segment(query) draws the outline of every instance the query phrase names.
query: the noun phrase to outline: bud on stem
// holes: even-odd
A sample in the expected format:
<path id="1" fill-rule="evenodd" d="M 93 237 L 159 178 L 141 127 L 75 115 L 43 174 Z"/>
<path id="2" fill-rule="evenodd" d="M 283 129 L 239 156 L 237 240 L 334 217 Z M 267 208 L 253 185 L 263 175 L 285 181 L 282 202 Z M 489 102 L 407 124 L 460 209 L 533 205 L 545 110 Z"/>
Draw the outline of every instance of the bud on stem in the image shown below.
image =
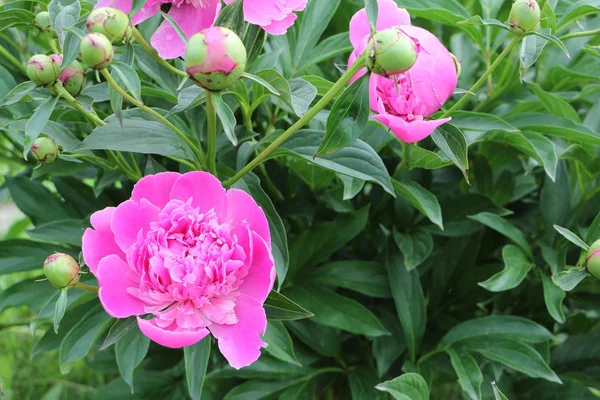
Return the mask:
<path id="1" fill-rule="evenodd" d="M 58 79 L 63 85 L 67 92 L 73 96 L 77 96 L 83 88 L 86 80 L 86 76 L 83 68 L 80 63 L 75 59 L 70 65 L 62 70 L 59 75 Z M 58 54 L 49 56 L 57 62 L 60 67 L 62 64 L 62 55 Z"/>
<path id="2" fill-rule="evenodd" d="M 376 32 L 369 41 L 367 48 L 367 66 L 375 74 L 387 77 L 404 72 L 411 68 L 415 64 L 417 57 L 417 50 L 415 41 L 399 29 L 391 28 L 382 31 Z"/>
<path id="3" fill-rule="evenodd" d="M 34 21 L 34 25 L 40 29 L 39 37 L 44 40 L 49 40 L 53 39 L 56 35 L 54 31 L 51 27 L 49 13 L 46 11 L 42 11 L 36 15 Z"/>
<path id="4" fill-rule="evenodd" d="M 118 44 L 128 42 L 132 36 L 133 30 L 131 22 L 128 16 L 123 12 L 115 8 L 103 7 L 94 10 L 89 16 L 86 22 L 86 27 L 89 33 L 98 33 L 102 34 L 108 38 L 112 44 Z"/>
<path id="5" fill-rule="evenodd" d="M 589 248 L 587 257 L 585 263 L 587 269 L 589 273 L 595 277 L 595 278 L 600 279 L 600 240 L 598 240 Z"/>
<path id="6" fill-rule="evenodd" d="M 51 139 L 46 137 L 38 137 L 34 142 L 32 146 L 31 151 L 33 155 L 36 160 L 43 164 L 50 164 L 56 161 L 58 157 L 59 151 L 57 144 Z"/>
<path id="7" fill-rule="evenodd" d="M 540 23 L 541 17 L 541 13 L 540 8 L 536 0 L 516 0 L 512 7 L 509 17 L 509 24 L 515 33 L 520 33 L 534 31 Z"/>
<path id="8" fill-rule="evenodd" d="M 50 85 L 54 83 L 58 77 L 60 68 L 58 63 L 53 59 L 46 55 L 39 54 L 31 57 L 28 62 L 26 68 L 26 73 L 31 80 L 38 85 L 43 86 Z"/>
<path id="9" fill-rule="evenodd" d="M 80 47 L 82 59 L 90 68 L 100 70 L 109 66 L 112 61 L 114 53 L 113 47 L 109 39 L 101 33 L 90 33 L 82 39 Z"/>
<path id="10" fill-rule="evenodd" d="M 80 276 L 80 268 L 78 264 L 70 255 L 62 253 L 54 253 L 46 258 L 43 266 L 44 272 L 49 282 L 56 287 L 60 289 L 67 287 L 72 287 L 78 283 Z"/>

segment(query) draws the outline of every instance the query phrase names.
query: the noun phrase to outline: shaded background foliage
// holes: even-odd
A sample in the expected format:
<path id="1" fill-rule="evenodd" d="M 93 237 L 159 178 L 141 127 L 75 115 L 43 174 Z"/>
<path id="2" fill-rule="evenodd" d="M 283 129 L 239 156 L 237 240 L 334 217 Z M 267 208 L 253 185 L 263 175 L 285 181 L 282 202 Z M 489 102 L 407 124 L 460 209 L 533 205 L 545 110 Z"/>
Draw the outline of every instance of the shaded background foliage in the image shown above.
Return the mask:
<path id="1" fill-rule="evenodd" d="M 257 363 L 236 372 L 205 341 L 184 350 L 170 350 L 151 343 L 128 320 L 116 322 L 105 314 L 94 295 L 70 289 L 66 313 L 55 335 L 52 320 L 59 293 L 47 283 L 37 283 L 44 258 L 55 250 L 79 256 L 82 232 L 92 212 L 128 199 L 135 178 L 88 162 L 65 158 L 40 168 L 21 156 L 34 110 L 51 98 L 45 90 L 27 86 L 22 66 L 30 54 L 50 51 L 31 26 L 36 11 L 49 7 L 44 2 L 0 2 L 0 168 L 3 174 L 0 198 L 14 202 L 23 215 L 10 208 L 13 225 L 2 229 L 4 240 L 0 242 L 0 380 L 4 398 L 177 399 L 240 399 L 387 398 L 383 389 L 411 394 L 408 399 L 502 398 L 493 381 L 509 399 L 594 399 L 600 392 L 599 282 L 587 276 L 581 262 L 585 247 L 600 238 L 597 148 L 600 143 L 599 1 L 541 0 L 543 19 L 539 30 L 563 39 L 571 58 L 554 43 L 538 36 L 527 36 L 522 46 L 503 63 L 452 122 L 418 145 L 405 146 L 373 121 L 361 126 L 360 140 L 332 155 L 313 158 L 328 126 L 328 112 L 324 112 L 278 150 L 266 164 L 234 185 L 251 193 L 270 218 L 281 297 L 274 292 L 268 302 L 267 348 Z M 221 133 L 218 154 L 221 177 L 229 177 L 298 117 L 336 81 L 351 49 L 347 34 L 349 19 L 364 3 L 358 0 L 312 0 L 287 35 L 260 39 L 251 27 L 244 36 L 254 58 L 249 68 L 281 92 L 279 99 L 252 81 L 241 81 L 222 95 L 237 117 L 236 148 Z M 191 159 L 185 147 L 166 127 L 124 102 L 89 72 L 88 85 L 78 100 L 93 105 L 109 125 L 94 130 L 78 112 L 59 100 L 48 123 L 40 122 L 39 131 L 54 138 L 65 150 L 101 155 L 108 149 L 123 151 L 144 175 L 166 170 L 189 170 L 175 159 Z M 496 0 L 396 0 L 413 16 L 413 23 L 433 31 L 462 62 L 459 88 L 469 89 L 512 37 L 495 22 L 468 20 L 474 15 L 506 22 L 511 2 Z M 133 44 L 119 48 L 117 69 L 139 73 L 139 96 L 195 140 L 206 141 L 202 90 L 187 83 L 180 89 L 180 80 Z M 144 35 L 150 35 L 161 21 L 159 15 L 139 26 Z M 55 0 L 50 5 L 69 13 L 76 1 Z M 94 4 L 80 1 L 79 21 L 83 20 Z M 93 283 L 89 274 L 82 281 Z"/>

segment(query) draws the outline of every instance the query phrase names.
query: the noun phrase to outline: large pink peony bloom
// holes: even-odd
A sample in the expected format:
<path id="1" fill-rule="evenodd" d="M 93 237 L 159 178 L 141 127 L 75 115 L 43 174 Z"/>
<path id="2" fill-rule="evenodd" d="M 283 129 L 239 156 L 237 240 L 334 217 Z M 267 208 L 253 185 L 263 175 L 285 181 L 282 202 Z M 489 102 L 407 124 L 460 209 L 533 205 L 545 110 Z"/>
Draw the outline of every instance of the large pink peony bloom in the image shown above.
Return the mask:
<path id="1" fill-rule="evenodd" d="M 377 31 L 397 27 L 414 40 L 417 46 L 418 54 L 417 61 L 410 70 L 396 77 L 397 82 L 374 74 L 370 76 L 370 108 L 379 114 L 373 117 L 388 127 L 398 137 L 405 142 L 410 143 L 419 141 L 430 135 L 437 128 L 451 119 L 425 120 L 441 108 L 444 103 L 451 97 L 456 87 L 458 79 L 454 60 L 451 54 L 436 37 L 425 29 L 410 26 L 410 18 L 406 10 L 399 8 L 393 0 L 378 0 L 379 8 L 377 26 Z M 366 12 L 363 8 L 353 16 L 350 25 L 350 39 L 355 49 L 348 60 L 351 65 L 366 48 L 370 34 L 370 27 Z M 365 74 L 364 69 L 354 79 Z"/>
<path id="2" fill-rule="evenodd" d="M 288 28 L 292 26 L 297 18 L 294 12 L 303 11 L 307 4 L 308 0 L 243 0 L 243 5 L 244 19 L 249 23 L 261 26 L 267 32 L 274 35 L 281 35 L 286 33 Z M 237 0 L 224 0 L 227 5 Z M 315 1 L 324 1 L 322 0 L 312 0 Z"/>
<path id="3" fill-rule="evenodd" d="M 177 23 L 188 38 L 197 33 L 213 25 L 221 9 L 221 0 L 148 0 L 139 12 L 133 16 L 132 22 L 135 26 L 159 12 L 162 4 L 171 4 L 171 8 L 168 13 Z M 169 59 L 180 57 L 184 54 L 186 46 L 168 20 L 163 22 L 151 38 L 151 44 L 162 58 Z M 95 7 L 114 7 L 126 13 L 131 12 L 133 0 L 99 0 Z"/>
<path id="4" fill-rule="evenodd" d="M 233 367 L 241 368 L 257 360 L 260 355 L 260 348 L 267 346 L 261 339 L 267 323 L 263 304 L 274 283 L 275 270 L 271 252 L 270 232 L 264 212 L 248 194 L 238 189 L 225 190 L 216 178 L 206 172 L 192 172 L 185 174 L 167 172 L 143 178 L 135 185 L 131 198 L 115 208 L 110 207 L 93 214 L 91 218 L 93 229 L 87 229 L 83 237 L 83 253 L 86 263 L 99 282 L 99 298 L 107 313 L 116 318 L 153 313 L 155 318 L 148 320 L 137 317 L 140 330 L 152 340 L 164 346 L 176 348 L 192 345 L 211 333 L 218 339 L 219 349 Z"/>

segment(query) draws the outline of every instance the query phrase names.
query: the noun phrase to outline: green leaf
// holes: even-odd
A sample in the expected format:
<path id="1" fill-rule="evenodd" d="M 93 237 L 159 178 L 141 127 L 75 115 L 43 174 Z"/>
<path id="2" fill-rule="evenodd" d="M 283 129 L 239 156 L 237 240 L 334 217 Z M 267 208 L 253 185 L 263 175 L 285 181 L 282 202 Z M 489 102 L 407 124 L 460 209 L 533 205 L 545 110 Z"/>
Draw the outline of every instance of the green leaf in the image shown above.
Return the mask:
<path id="1" fill-rule="evenodd" d="M 292 340 L 284 325 L 281 321 L 269 321 L 267 325 L 267 329 L 262 338 L 268 345 L 265 349 L 268 353 L 280 360 L 298 365 L 300 365 L 296 357 Z"/>
<path id="2" fill-rule="evenodd" d="M 144 359 L 147 353 L 150 341 L 148 337 L 143 334 L 139 329 L 131 329 L 116 343 L 115 350 L 116 361 L 122 377 L 127 384 L 131 387 L 132 393 L 134 389 L 133 380 L 134 376 L 133 373 L 135 369 Z"/>
<path id="3" fill-rule="evenodd" d="M 223 7 L 218 16 L 216 22 L 215 20 L 214 26 L 219 26 L 227 28 L 231 30 L 241 37 L 244 29 L 243 9 L 242 7 L 243 1 L 239 0 L 241 1 L 236 1 Z"/>
<path id="4" fill-rule="evenodd" d="M 40 105 L 36 110 L 27 123 L 25 130 L 25 137 L 23 153 L 24 158 L 26 161 L 29 152 L 34 142 L 38 137 L 44 128 L 56 106 L 59 99 L 58 95 L 57 97 L 51 97 Z"/>
<path id="5" fill-rule="evenodd" d="M 34 239 L 44 241 L 62 243 L 71 245 L 81 247 L 84 221 L 77 219 L 66 219 L 64 220 L 58 220 L 39 225 L 33 230 L 26 231 L 27 235 Z"/>
<path id="6" fill-rule="evenodd" d="M 264 306 L 268 320 L 295 320 L 313 317 L 315 315 L 309 311 L 308 311 L 283 295 L 275 291 L 271 291 L 264 304 Z"/>
<path id="7" fill-rule="evenodd" d="M 512 245 L 506 245 L 502 251 L 502 256 L 505 264 L 504 269 L 483 282 L 479 282 L 478 284 L 488 290 L 494 292 L 506 291 L 517 287 L 523 280 L 534 265 L 530 262 L 524 252 L 519 247 Z"/>
<path id="8" fill-rule="evenodd" d="M 321 143 L 316 154 L 317 157 L 335 152 L 351 144 L 357 140 L 364 129 L 369 119 L 369 84 L 368 76 L 365 75 L 343 91 L 334 104 L 327 120 L 326 131 L 325 137 Z"/>
<path id="9" fill-rule="evenodd" d="M 68 67 L 76 58 L 80 47 L 81 38 L 87 33 L 74 26 L 64 29 L 67 31 L 65 37 L 62 57 L 61 71 Z"/>
<path id="10" fill-rule="evenodd" d="M 418 229 L 414 232 L 404 234 L 396 231 L 395 230 L 393 236 L 396 244 L 404 256 L 407 270 L 409 271 L 420 265 L 431 253 L 433 249 L 433 240 L 429 232 L 423 229 Z"/>
<path id="11" fill-rule="evenodd" d="M 255 81 L 253 88 L 253 96 L 251 109 L 254 110 L 266 99 L 271 96 L 276 96 L 285 105 L 295 112 L 290 85 L 289 83 L 280 73 L 273 69 L 267 69 L 259 72 L 256 75 L 259 79 L 267 83 L 269 87 L 265 86 L 263 82 Z M 277 94 L 273 93 L 272 89 L 279 93 Z"/>
<path id="12" fill-rule="evenodd" d="M 34 21 L 35 15 L 31 11 L 14 8 L 10 9 L 5 11 L 0 11 L 0 32 L 6 29 L 13 27 L 17 27 L 29 25 Z M 4 2 L 3 5 L 7 5 Z"/>
<path id="13" fill-rule="evenodd" d="M 116 343 L 120 340 L 133 328 L 138 326 L 137 319 L 134 315 L 130 317 L 116 320 L 109 330 L 108 334 L 104 341 L 99 350 L 101 351 L 107 348 Z"/>
<path id="14" fill-rule="evenodd" d="M 269 197 L 264 191 L 261 186 L 259 178 L 254 173 L 248 173 L 235 183 L 234 187 L 244 190 L 254 198 L 266 214 L 271 235 L 272 252 L 277 272 L 278 282 L 278 286 L 280 289 L 285 280 L 289 266 L 289 254 L 286 229 L 282 220 Z"/>
<path id="15" fill-rule="evenodd" d="M 297 383 L 298 379 L 291 379 L 287 380 L 272 382 L 268 382 L 255 380 L 247 381 L 229 391 L 222 400 L 259 400 L 264 399 Z"/>
<path id="16" fill-rule="evenodd" d="M 341 348 L 339 330 L 315 323 L 310 320 L 304 321 L 290 321 L 285 324 L 291 329 L 295 336 L 317 353 L 326 357 L 334 357 L 336 358 L 340 356 Z"/>
<path id="17" fill-rule="evenodd" d="M 560 21 L 557 25 L 557 32 L 574 21 L 585 16 L 598 13 L 600 10 L 600 4 L 593 2 L 597 5 L 591 4 L 590 0 L 580 0 L 573 3 L 567 8 L 562 17 Z"/>
<path id="18" fill-rule="evenodd" d="M 586 242 L 591 243 L 593 243 L 600 239 L 600 212 L 599 212 L 594 219 L 592 223 L 588 229 L 586 236 Z"/>
<path id="19" fill-rule="evenodd" d="M 317 88 L 307 81 L 301 78 L 294 78 L 289 83 L 292 105 L 294 113 L 300 117 L 305 115 L 317 94 Z"/>
<path id="20" fill-rule="evenodd" d="M 468 352 L 458 352 L 451 348 L 446 350 L 446 351 L 450 357 L 452 365 L 458 377 L 459 383 L 464 393 L 472 400 L 477 400 L 481 399 L 481 386 L 483 382 L 483 375 L 475 359 Z"/>
<path id="21" fill-rule="evenodd" d="M 388 336 L 382 336 L 374 339 L 372 345 L 372 354 L 375 359 L 378 373 L 381 378 L 392 366 L 394 363 L 402 354 L 406 349 L 406 343 L 403 330 L 397 315 L 391 310 L 387 308 L 381 308 L 377 314 L 384 325 L 392 334 Z"/>
<path id="22" fill-rule="evenodd" d="M 355 300 L 338 294 L 330 290 L 310 285 L 304 285 L 300 286 L 296 285 L 287 291 L 287 295 L 295 301 L 306 306 L 310 309 L 318 310 L 312 320 L 318 323 L 357 334 L 375 337 L 385 335 L 389 335 L 389 333 L 377 318 L 365 307 Z"/>
<path id="23" fill-rule="evenodd" d="M 501 28 L 508 31 L 511 29 L 510 25 L 503 23 L 495 19 L 482 19 L 480 16 L 476 15 L 457 24 L 461 25 L 476 25 L 493 26 Z"/>
<path id="24" fill-rule="evenodd" d="M 427 318 L 427 313 L 423 291 L 417 270 L 407 271 L 404 261 L 404 257 L 392 251 L 388 256 L 388 271 L 391 290 L 397 312 L 404 334 L 407 348 L 409 349 L 411 360 L 415 361 L 419 346 L 424 334 Z"/>
<path id="25" fill-rule="evenodd" d="M 497 386 L 497 385 L 495 381 L 492 381 L 491 384 L 493 389 L 494 399 L 497 400 L 509 400 L 500 390 Z"/>
<path id="26" fill-rule="evenodd" d="M 408 157 L 407 157 L 409 169 L 419 168 L 431 170 L 443 168 L 453 164 L 445 155 L 433 152 L 411 144 L 408 148 Z"/>
<path id="27" fill-rule="evenodd" d="M 173 18 L 166 13 L 162 11 L 160 11 L 161 16 L 170 24 L 178 35 L 181 40 L 187 45 L 188 41 L 188 38 L 179 25 Z"/>
<path id="28" fill-rule="evenodd" d="M 458 128 L 467 130 L 480 131 L 502 130 L 502 131 L 514 133 L 519 132 L 519 130 L 505 121 L 501 118 L 495 115 L 470 111 L 457 111 L 452 113 L 452 124 Z"/>
<path id="29" fill-rule="evenodd" d="M 468 175 L 469 171 L 468 152 L 468 147 L 466 139 L 462 131 L 453 125 L 448 123 L 447 123 L 437 128 L 432 134 L 431 137 L 436 144 L 447 157 L 460 169 L 464 176 L 467 183 L 469 182 Z"/>
<path id="30" fill-rule="evenodd" d="M 66 311 L 68 298 L 67 294 L 68 292 L 68 288 L 64 288 L 60 290 L 60 294 L 55 306 L 54 321 L 54 333 L 58 334 L 60 323 Z"/>
<path id="31" fill-rule="evenodd" d="M 81 8 L 79 0 L 52 0 L 48 5 L 48 10 L 50 17 L 50 25 L 57 35 L 62 48 L 64 46 L 66 34 L 67 33 L 64 29 L 72 27 L 78 22 L 80 16 Z"/>
<path id="32" fill-rule="evenodd" d="M 381 383 L 375 386 L 376 389 L 382 391 L 390 393 L 394 399 L 401 400 L 429 400 L 429 387 L 424 378 L 420 375 L 416 373 L 406 373 L 392 380 Z"/>
<path id="33" fill-rule="evenodd" d="M 188 87 L 181 90 L 178 95 L 178 101 L 177 105 L 172 108 L 166 115 L 166 118 L 173 114 L 185 111 L 196 106 L 203 104 L 206 100 L 206 92 L 203 88 L 193 85 Z"/>
<path id="34" fill-rule="evenodd" d="M 26 81 L 19 84 L 12 89 L 5 96 L 0 104 L 2 106 L 6 106 L 14 104 L 20 101 L 24 97 L 38 87 L 34 82 L 30 81 Z"/>
<path id="35" fill-rule="evenodd" d="M 548 33 L 546 33 L 539 31 L 532 31 L 528 34 L 533 35 L 535 35 L 543 38 L 557 45 L 565 54 L 570 60 L 571 56 L 568 50 L 564 44 L 560 39 L 553 35 Z"/>
<path id="36" fill-rule="evenodd" d="M 246 72 L 242 75 L 243 77 L 251 80 L 257 83 L 265 88 L 274 95 L 276 96 L 280 96 L 280 93 L 268 82 L 260 77 L 256 75 L 252 74 Z"/>
<path id="37" fill-rule="evenodd" d="M 490 337 L 510 338 L 531 343 L 540 343 L 545 342 L 553 338 L 552 334 L 544 327 L 528 319 L 509 315 L 495 315 L 468 320 L 461 323 L 453 328 L 441 339 L 440 344 L 447 347 L 453 343 L 478 337 Z"/>
<path id="38" fill-rule="evenodd" d="M 289 155 L 299 157 L 311 163 L 332 171 L 366 181 L 372 182 L 381 185 L 386 192 L 393 194 L 394 192 L 391 183 L 389 174 L 383 162 L 378 154 L 367 144 L 359 139 L 349 146 L 335 153 L 320 157 L 314 158 L 318 148 L 324 137 L 324 132 L 316 130 L 301 130 L 294 135 L 280 147 L 272 153 L 272 156 Z"/>
<path id="39" fill-rule="evenodd" d="M 137 100 L 141 102 L 141 83 L 138 75 L 136 71 L 130 66 L 126 64 L 121 62 L 113 61 L 111 64 L 113 74 L 117 75 L 133 97 Z"/>
<path id="40" fill-rule="evenodd" d="M 576 121 L 577 122 L 581 122 L 579 116 L 573 107 L 569 103 L 558 96 L 545 91 L 537 84 L 528 82 L 528 85 L 539 99 L 548 112 L 556 116 Z"/>
<path id="41" fill-rule="evenodd" d="M 590 274 L 584 266 L 579 268 L 571 268 L 560 272 L 552 276 L 553 282 L 564 291 L 569 291 L 573 289 L 584 279 Z"/>
<path id="42" fill-rule="evenodd" d="M 219 92 L 213 92 L 206 95 L 208 96 L 212 96 L 212 100 L 218 117 L 222 124 L 223 129 L 225 134 L 231 143 L 236 147 L 238 143 L 238 140 L 235 134 L 236 119 L 234 114 L 230 107 L 224 102 Z"/>
<path id="43" fill-rule="evenodd" d="M 347 31 L 342 33 L 334 34 L 327 37 L 316 46 L 313 51 L 308 54 L 297 69 L 298 71 L 302 71 L 315 64 L 317 64 L 330 59 L 338 55 L 351 52 L 354 49 L 349 40 L 349 35 Z M 328 82 L 323 79 L 324 78 L 312 76 L 311 78 L 321 78 L 317 80 L 323 83 Z M 312 79 L 306 79 L 315 84 Z M 321 95 L 322 91 L 318 91 Z"/>
<path id="44" fill-rule="evenodd" d="M 350 261 L 339 261 L 330 263 L 311 271 L 301 279 L 320 284 L 349 289 L 373 297 L 390 298 L 391 294 L 389 286 L 387 272 L 384 266 L 374 261 L 363 261 L 354 260 Z"/>
<path id="45" fill-rule="evenodd" d="M 508 238 L 516 244 L 526 253 L 529 258 L 532 258 L 532 251 L 530 246 L 522 232 L 505 219 L 495 214 L 488 212 L 484 212 L 477 214 L 468 216 L 468 218 L 472 219 L 500 233 Z"/>
<path id="46" fill-rule="evenodd" d="M 93 344 L 107 326 L 107 324 L 112 318 L 103 310 L 101 306 L 96 306 L 87 313 L 67 334 L 64 338 L 60 346 L 59 359 L 61 373 L 67 373 L 74 362 L 86 356 L 90 350 Z"/>
<path id="47" fill-rule="evenodd" d="M 377 21 L 378 17 L 378 4 L 377 0 L 364 0 L 366 10 L 369 22 L 371 28 L 371 32 L 375 32 L 376 30 Z"/>
<path id="48" fill-rule="evenodd" d="M 469 351 L 476 351 L 488 359 L 505 365 L 510 368 L 535 378 L 542 378 L 554 382 L 561 383 L 560 379 L 550 368 L 539 353 L 532 347 L 526 344 L 510 338 L 486 337 L 473 337 L 466 340 L 461 341 L 460 346 Z"/>
<path id="49" fill-rule="evenodd" d="M 444 229 L 443 225 L 441 209 L 437 198 L 430 192 L 414 181 L 401 182 L 394 179 L 391 181 L 397 194 L 403 197 L 428 218 L 428 219 L 442 230 Z"/>
<path id="50" fill-rule="evenodd" d="M 541 273 L 545 303 L 549 313 L 555 321 L 562 324 L 566 321 L 566 317 L 562 307 L 563 300 L 566 296 L 566 293 L 552 281 L 551 277 L 544 272 L 541 271 Z"/>
<path id="51" fill-rule="evenodd" d="M 27 306 L 30 311 L 37 311 L 43 308 L 47 302 L 48 302 L 58 294 L 55 288 L 46 282 L 36 282 L 36 278 L 28 278 L 3 289 L 0 293 L 0 313 L 6 308 Z M 44 277 L 39 275 L 38 279 L 42 279 Z M 3 262 L 0 256 L 0 265 Z"/>
<path id="52" fill-rule="evenodd" d="M 528 35 L 523 38 L 521 47 L 520 56 L 521 68 L 526 69 L 534 65 L 537 60 L 541 54 L 548 42 L 546 39 L 535 35 Z"/>
<path id="53" fill-rule="evenodd" d="M 45 259 L 49 255 L 56 251 L 70 253 L 75 256 L 72 250 L 52 244 L 47 244 L 34 241 L 19 239 L 12 239 L 0 241 L 0 275 L 9 274 L 15 272 L 20 272 L 38 269 L 42 268 Z"/>
<path id="54" fill-rule="evenodd" d="M 184 352 L 187 385 L 190 396 L 194 400 L 200 400 L 211 350 L 211 340 L 210 336 L 193 345 L 185 347 Z"/>
<path id="55" fill-rule="evenodd" d="M 589 251 L 589 246 L 578 236 L 574 233 L 567 229 L 557 225 L 554 225 L 554 229 L 558 232 L 565 238 L 569 241 L 582 249 L 586 251 Z"/>
<path id="56" fill-rule="evenodd" d="M 600 134 L 591 130 L 584 125 L 574 121 L 545 113 L 519 113 L 506 118 L 507 122 L 522 130 L 532 130 L 542 134 L 554 136 L 579 143 L 596 146 L 600 146 Z"/>

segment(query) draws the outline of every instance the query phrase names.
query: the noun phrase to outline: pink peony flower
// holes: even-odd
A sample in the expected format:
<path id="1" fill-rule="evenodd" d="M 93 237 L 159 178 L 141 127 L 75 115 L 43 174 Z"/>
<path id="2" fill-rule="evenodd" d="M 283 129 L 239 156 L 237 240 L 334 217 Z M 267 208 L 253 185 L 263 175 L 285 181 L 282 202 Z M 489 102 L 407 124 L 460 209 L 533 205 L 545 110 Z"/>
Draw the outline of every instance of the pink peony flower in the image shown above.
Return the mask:
<path id="1" fill-rule="evenodd" d="M 286 33 L 288 28 L 292 26 L 297 18 L 293 11 L 299 12 L 304 10 L 307 4 L 308 0 L 243 0 L 243 5 L 244 19 L 249 23 L 261 26 L 267 32 L 274 35 L 281 35 Z M 224 0 L 227 5 L 237 0 Z"/>
<path id="2" fill-rule="evenodd" d="M 160 11 L 161 4 L 171 4 L 171 8 L 168 13 L 177 23 L 188 38 L 195 34 L 213 25 L 221 9 L 221 0 L 148 0 L 139 12 L 133 16 L 132 23 L 136 25 L 151 17 Z M 169 59 L 180 57 L 184 54 L 186 46 L 168 20 L 163 22 L 151 38 L 151 44 L 162 58 Z M 133 0 L 99 0 L 94 8 L 108 7 L 116 8 L 126 13 L 131 12 Z"/>
<path id="3" fill-rule="evenodd" d="M 266 328 L 267 322 L 263 304 L 274 284 L 275 270 L 271 252 L 270 230 L 264 212 L 246 192 L 236 189 L 225 190 L 215 177 L 205 172 L 192 172 L 183 174 L 168 172 L 142 178 L 135 186 L 131 198 L 116 207 L 110 207 L 92 214 L 91 221 L 93 227 L 86 230 L 83 237 L 83 256 L 92 273 L 98 278 L 100 300 L 107 313 L 116 318 L 152 313 L 155 317 L 149 320 L 138 317 L 138 324 L 142 332 L 152 340 L 166 347 L 177 348 L 192 345 L 211 333 L 217 338 L 220 351 L 234 368 L 239 368 L 252 364 L 260 355 L 260 349 L 267 345 L 260 339 Z"/>
<path id="4" fill-rule="evenodd" d="M 379 10 L 377 24 L 377 31 L 396 27 L 413 39 L 417 46 L 418 54 L 416 63 L 406 72 L 396 76 L 397 82 L 371 73 L 370 82 L 370 108 L 378 114 L 373 117 L 384 124 L 401 140 L 408 143 L 417 142 L 427 137 L 438 127 L 452 119 L 425 120 L 441 108 L 444 103 L 452 96 L 457 84 L 457 72 L 452 55 L 434 35 L 422 28 L 410 26 L 410 18 L 406 10 L 399 8 L 393 0 L 378 0 Z M 353 16 L 350 25 L 350 39 L 355 49 L 348 60 L 351 65 L 366 48 L 370 34 L 370 27 L 366 12 L 363 8 Z M 363 70 L 353 78 L 356 79 L 367 71 Z"/>

